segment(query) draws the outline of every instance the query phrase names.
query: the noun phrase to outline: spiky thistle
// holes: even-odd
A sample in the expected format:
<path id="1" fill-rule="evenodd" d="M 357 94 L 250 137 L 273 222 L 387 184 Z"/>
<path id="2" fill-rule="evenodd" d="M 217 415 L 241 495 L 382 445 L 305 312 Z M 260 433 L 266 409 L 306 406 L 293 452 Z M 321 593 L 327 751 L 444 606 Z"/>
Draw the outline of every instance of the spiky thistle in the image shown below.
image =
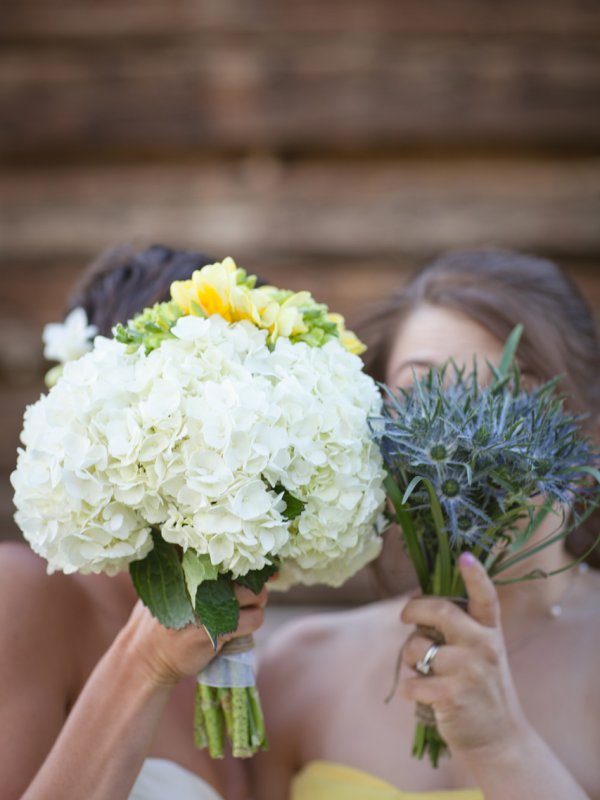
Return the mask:
<path id="1" fill-rule="evenodd" d="M 424 594 L 458 598 L 466 595 L 457 564 L 461 552 L 469 550 L 480 559 L 491 576 L 497 575 L 566 536 L 597 507 L 600 495 L 599 454 L 582 431 L 583 418 L 567 411 L 564 397 L 557 393 L 558 378 L 527 391 L 522 386 L 514 355 L 523 329 L 520 325 L 509 338 L 499 367 L 488 364 L 493 380 L 481 386 L 475 363 L 471 372 L 451 362 L 414 380 L 412 386 L 394 391 L 383 386 L 386 399 L 382 415 L 371 420 L 372 434 L 380 446 L 388 473 L 386 484 L 408 553 Z M 435 767 L 446 746 L 435 728 L 418 723 L 413 753 L 420 759 L 427 750 Z M 507 583 L 526 578 L 547 577 L 541 570 L 531 570 L 518 577 L 495 582 Z M 556 514 L 556 523 L 542 535 L 539 526 L 551 514 Z"/>

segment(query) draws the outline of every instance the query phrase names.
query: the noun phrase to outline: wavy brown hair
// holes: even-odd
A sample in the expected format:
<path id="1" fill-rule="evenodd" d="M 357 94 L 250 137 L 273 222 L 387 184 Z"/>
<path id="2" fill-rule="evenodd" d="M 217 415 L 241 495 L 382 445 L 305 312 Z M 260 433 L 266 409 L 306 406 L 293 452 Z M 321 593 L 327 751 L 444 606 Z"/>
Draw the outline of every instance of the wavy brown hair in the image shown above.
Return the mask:
<path id="1" fill-rule="evenodd" d="M 68 310 L 81 306 L 86 312 L 90 323 L 95 325 L 102 335 L 110 336 L 112 328 L 118 323 L 125 323 L 143 309 L 170 298 L 169 289 L 172 281 L 188 279 L 195 270 L 211 263 L 214 259 L 201 252 L 178 250 L 158 244 L 143 248 L 136 248 L 130 245 L 123 245 L 109 248 L 84 271 L 68 300 Z"/>
<path id="2" fill-rule="evenodd" d="M 384 382 L 392 346 L 404 319 L 419 306 L 430 305 L 458 311 L 475 321 L 501 341 L 505 341 L 518 323 L 523 324 L 524 330 L 518 353 L 520 365 L 536 381 L 545 382 L 558 375 L 562 376 L 561 388 L 571 410 L 585 415 L 584 425 L 588 435 L 597 441 L 600 416 L 600 342 L 593 313 L 569 276 L 550 260 L 498 249 L 485 248 L 452 252 L 441 256 L 416 273 L 407 284 L 377 307 L 357 328 L 358 334 L 368 346 L 365 361 L 367 370 L 375 379 Z M 600 529 L 600 515 L 597 511 L 587 522 L 567 538 L 566 547 L 572 555 L 579 557 L 591 547 Z M 586 560 L 600 569 L 600 547 L 596 547 Z"/>

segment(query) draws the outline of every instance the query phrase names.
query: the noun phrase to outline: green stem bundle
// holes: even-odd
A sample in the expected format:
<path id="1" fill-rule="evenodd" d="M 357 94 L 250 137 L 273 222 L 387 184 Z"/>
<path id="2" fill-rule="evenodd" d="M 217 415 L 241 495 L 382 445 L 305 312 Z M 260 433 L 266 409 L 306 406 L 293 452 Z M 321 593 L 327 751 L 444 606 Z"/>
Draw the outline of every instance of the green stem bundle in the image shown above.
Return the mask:
<path id="1" fill-rule="evenodd" d="M 211 758 L 220 759 L 225 756 L 225 742 L 229 740 L 233 757 L 249 758 L 257 752 L 268 748 L 263 714 L 258 693 L 256 687 L 236 687 L 230 688 L 214 687 L 198 682 L 196 690 L 195 718 L 194 725 L 196 746 L 201 749 L 208 747 Z"/>

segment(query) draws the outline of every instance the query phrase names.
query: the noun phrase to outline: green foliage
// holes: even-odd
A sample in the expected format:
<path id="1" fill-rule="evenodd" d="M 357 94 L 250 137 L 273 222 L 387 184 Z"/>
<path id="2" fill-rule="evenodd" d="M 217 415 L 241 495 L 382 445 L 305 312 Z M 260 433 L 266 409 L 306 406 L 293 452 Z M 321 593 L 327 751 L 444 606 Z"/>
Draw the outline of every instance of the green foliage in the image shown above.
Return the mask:
<path id="1" fill-rule="evenodd" d="M 235 596 L 232 582 L 229 577 L 221 575 L 217 579 L 205 581 L 198 586 L 195 601 L 195 611 L 215 647 L 219 635 L 235 632 L 239 622 L 239 605 Z"/>
<path id="2" fill-rule="evenodd" d="M 253 593 L 258 595 L 270 577 L 278 571 L 279 567 L 279 563 L 273 563 L 264 566 L 262 569 L 256 570 L 252 570 L 242 576 L 239 576 L 236 580 L 237 583 L 251 590 Z"/>
<path id="3" fill-rule="evenodd" d="M 158 532 L 152 531 L 154 547 L 144 559 L 130 563 L 130 572 L 136 592 L 144 604 L 157 619 L 167 628 L 180 629 L 194 621 L 194 612 L 187 593 L 183 569 L 175 546 L 164 541 Z"/>
<path id="4" fill-rule="evenodd" d="M 286 505 L 283 515 L 287 520 L 291 521 L 300 516 L 306 506 L 305 502 L 297 498 L 293 495 L 281 484 L 277 484 L 274 488 L 275 493 L 283 493 L 283 499 Z"/>
<path id="5" fill-rule="evenodd" d="M 146 354 L 159 347 L 164 340 L 173 337 L 171 330 L 179 318 L 183 315 L 182 310 L 172 301 L 155 304 L 152 308 L 148 308 L 128 322 L 126 326 L 118 324 L 114 331 L 115 339 L 120 342 L 129 345 L 134 349 L 144 346 Z"/>
<path id="6" fill-rule="evenodd" d="M 198 586 L 206 580 L 215 580 L 218 576 L 218 569 L 212 563 L 208 555 L 200 555 L 190 549 L 185 552 L 182 561 L 182 566 L 188 591 L 192 604 L 194 604 L 197 592 Z"/>

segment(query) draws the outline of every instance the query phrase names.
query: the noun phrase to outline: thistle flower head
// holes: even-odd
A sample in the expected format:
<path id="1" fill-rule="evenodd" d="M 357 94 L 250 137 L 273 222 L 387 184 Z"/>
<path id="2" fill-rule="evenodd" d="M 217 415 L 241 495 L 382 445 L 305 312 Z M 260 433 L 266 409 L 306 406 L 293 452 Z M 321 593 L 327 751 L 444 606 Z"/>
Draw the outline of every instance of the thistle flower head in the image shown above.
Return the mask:
<path id="1" fill-rule="evenodd" d="M 405 498 L 405 504 L 421 532 L 432 527 L 430 498 L 426 487 L 428 482 L 433 488 L 443 514 L 445 530 L 452 548 L 457 551 L 477 546 L 487 550 L 521 516 L 527 515 L 533 498 L 542 494 L 544 499 L 563 504 L 572 502 L 574 495 L 584 495 L 598 489 L 591 486 L 586 468 L 597 464 L 598 458 L 589 441 L 581 435 L 581 418 L 568 413 L 561 397 L 555 393 L 556 380 L 526 392 L 521 388 L 517 369 L 513 366 L 508 377 L 496 373 L 496 380 L 488 386 L 479 386 L 476 371 L 468 372 L 451 363 L 439 369 L 432 369 L 409 388 L 392 391 L 385 386 L 386 401 L 382 415 L 371 422 L 373 436 L 380 445 L 388 472 Z"/>

